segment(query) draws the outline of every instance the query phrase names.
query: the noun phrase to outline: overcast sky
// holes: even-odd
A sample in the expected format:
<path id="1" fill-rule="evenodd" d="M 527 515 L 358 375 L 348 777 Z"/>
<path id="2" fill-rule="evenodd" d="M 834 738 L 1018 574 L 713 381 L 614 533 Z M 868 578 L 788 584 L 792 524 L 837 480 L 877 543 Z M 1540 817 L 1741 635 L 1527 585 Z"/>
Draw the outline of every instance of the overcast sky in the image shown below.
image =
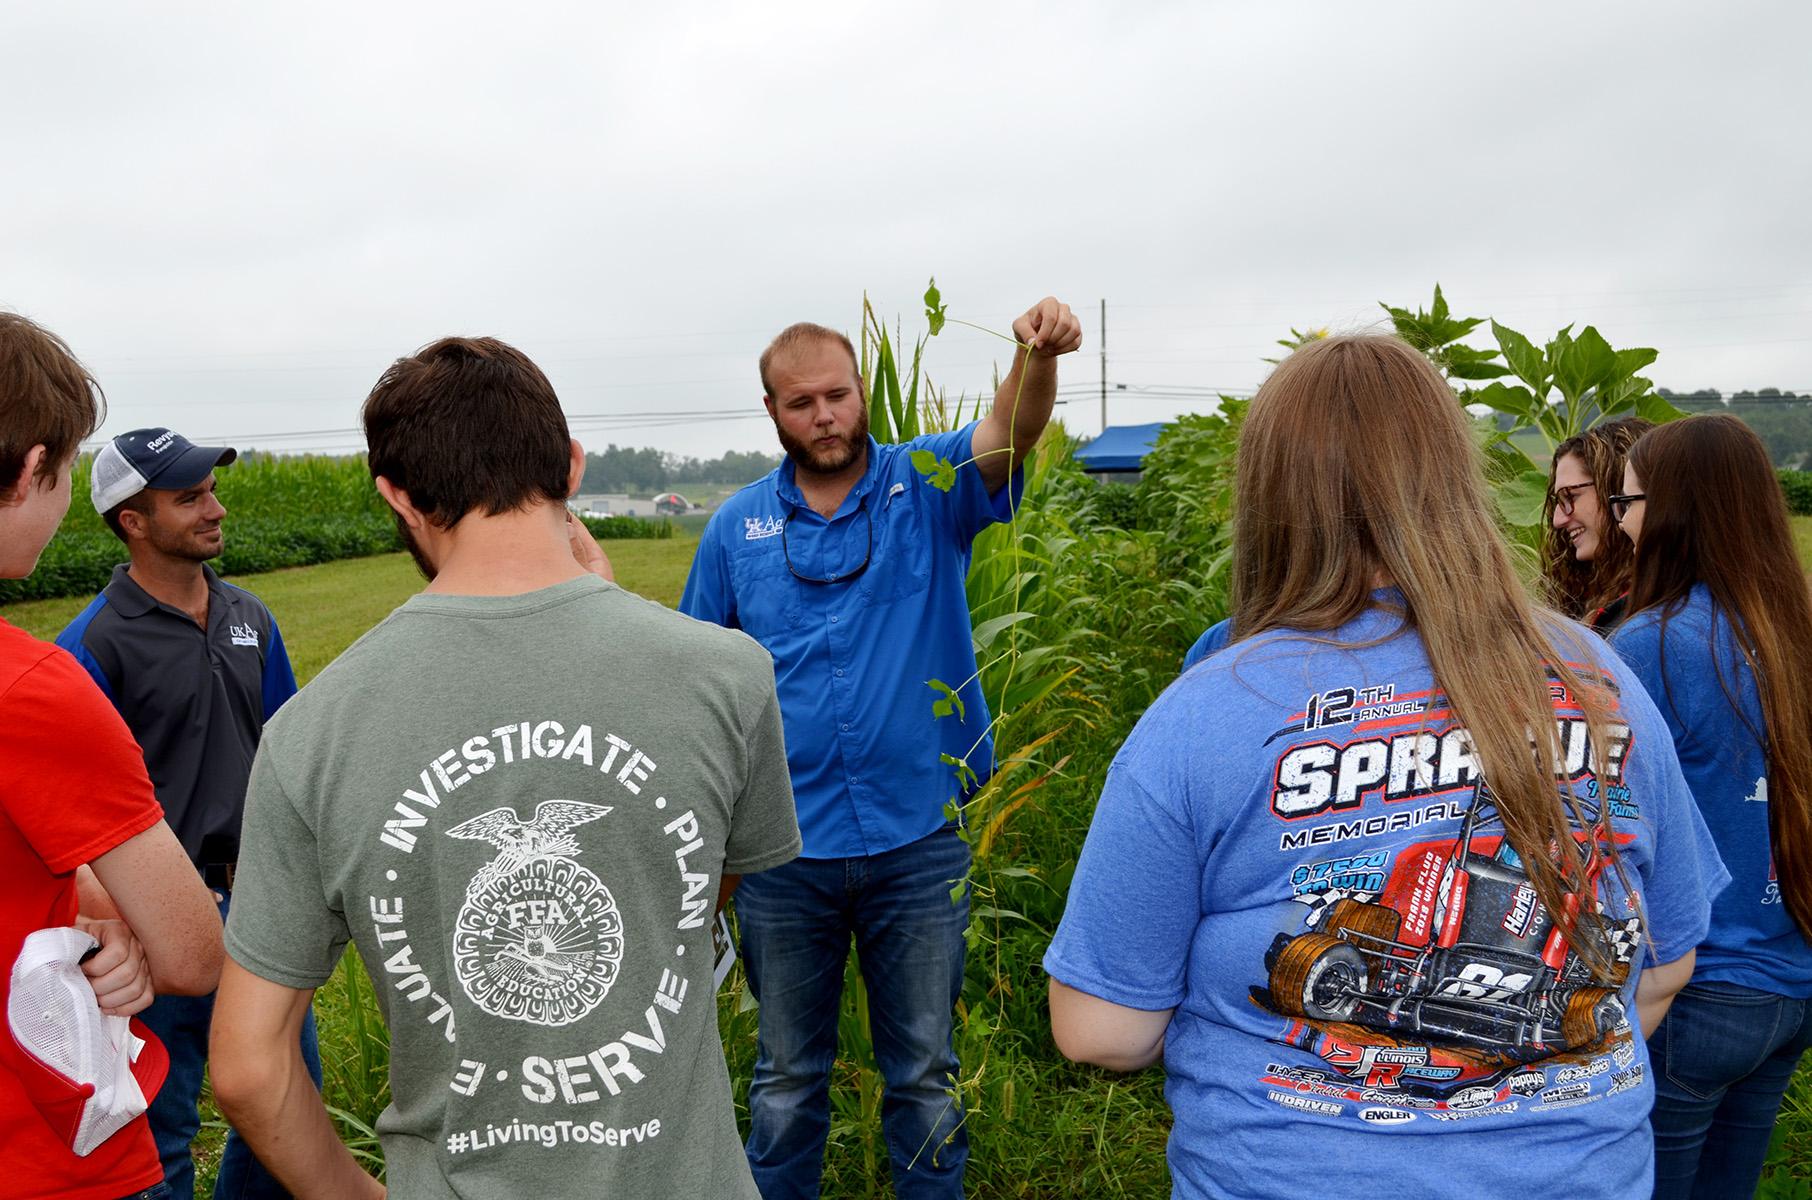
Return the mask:
<path id="1" fill-rule="evenodd" d="M 64 335 L 99 375 L 113 406 L 106 433 L 157 423 L 244 446 L 353 448 L 361 398 L 389 361 L 444 333 L 491 333 L 520 345 L 548 370 L 581 438 L 705 455 L 775 446 L 760 406 L 754 359 L 773 332 L 799 318 L 855 330 L 864 291 L 914 333 L 926 278 L 935 272 L 953 315 L 997 328 L 1047 292 L 1085 312 L 1088 338 L 1065 367 L 1063 421 L 1082 434 L 1099 431 L 1099 304 L 1105 301 L 1111 422 L 1155 421 L 1200 402 L 1155 393 L 1252 389 L 1289 326 L 1369 327 L 1380 301 L 1423 303 L 1438 279 L 1458 311 L 1495 317 L 1540 339 L 1571 320 L 1662 353 L 1651 374 L 1663 387 L 1812 387 L 1812 6 L 1801 3 L 920 3 L 191 5 L 0 3 L 0 306 L 23 310 Z M 929 347 L 930 369 L 952 395 L 985 387 L 1003 343 L 951 328 Z"/>

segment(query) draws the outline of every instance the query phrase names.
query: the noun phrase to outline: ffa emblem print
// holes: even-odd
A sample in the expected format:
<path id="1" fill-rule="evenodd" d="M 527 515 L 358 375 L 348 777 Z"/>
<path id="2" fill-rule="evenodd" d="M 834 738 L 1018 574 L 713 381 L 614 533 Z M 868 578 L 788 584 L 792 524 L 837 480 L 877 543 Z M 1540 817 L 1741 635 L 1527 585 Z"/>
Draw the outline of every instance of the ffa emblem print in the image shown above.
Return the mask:
<path id="1" fill-rule="evenodd" d="M 500 852 L 478 870 L 469 883 L 453 932 L 454 966 L 466 994 L 479 1008 L 495 1016 L 544 1026 L 562 1026 L 585 1017 L 601 1003 L 618 977 L 624 949 L 624 921 L 610 892 L 596 875 L 575 861 L 581 850 L 571 830 L 612 812 L 610 807 L 564 799 L 540 802 L 531 821 L 523 822 L 512 807 L 495 808 L 446 831 L 448 837 L 491 843 Z"/>

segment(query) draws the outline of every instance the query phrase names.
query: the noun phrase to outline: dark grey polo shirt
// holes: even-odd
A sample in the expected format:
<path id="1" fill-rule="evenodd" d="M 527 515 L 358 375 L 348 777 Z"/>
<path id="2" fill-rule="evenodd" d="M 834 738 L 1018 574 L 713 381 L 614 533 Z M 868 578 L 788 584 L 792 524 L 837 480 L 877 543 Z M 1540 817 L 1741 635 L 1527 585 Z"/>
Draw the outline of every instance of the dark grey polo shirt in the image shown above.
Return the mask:
<path id="1" fill-rule="evenodd" d="M 122 563 L 100 595 L 59 635 L 56 643 L 78 659 L 117 708 L 139 744 L 167 821 L 197 866 L 236 861 L 246 785 L 265 721 L 297 689 L 276 622 L 265 605 L 249 592 L 225 583 L 204 564 L 209 593 L 208 628 L 204 631 L 186 612 L 155 600 L 135 582 Z"/>

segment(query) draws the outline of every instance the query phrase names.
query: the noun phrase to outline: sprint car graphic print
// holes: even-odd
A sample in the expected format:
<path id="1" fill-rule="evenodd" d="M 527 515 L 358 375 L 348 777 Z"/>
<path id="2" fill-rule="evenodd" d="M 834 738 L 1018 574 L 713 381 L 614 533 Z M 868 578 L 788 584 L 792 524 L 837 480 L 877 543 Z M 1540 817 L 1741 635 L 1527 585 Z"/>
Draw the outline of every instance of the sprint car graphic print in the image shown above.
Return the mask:
<path id="1" fill-rule="evenodd" d="M 1255 1002 L 1293 1021 L 1280 1040 L 1312 1052 L 1343 1075 L 1371 1086 L 1439 1091 L 1498 1080 L 1522 1064 L 1563 1055 L 1585 1056 L 1628 1034 L 1630 1020 L 1620 991 L 1629 971 L 1640 921 L 1603 921 L 1613 962 L 1610 979 L 1595 978 L 1539 897 L 1509 840 L 1488 790 L 1477 787 L 1456 837 L 1414 844 L 1401 850 L 1380 894 L 1344 896 L 1316 910 L 1313 929 L 1276 935 L 1265 956 L 1266 986 L 1252 990 Z M 1586 885 L 1566 899 L 1570 909 L 1598 918 L 1598 882 L 1609 860 L 1606 846 L 1581 834 Z"/>

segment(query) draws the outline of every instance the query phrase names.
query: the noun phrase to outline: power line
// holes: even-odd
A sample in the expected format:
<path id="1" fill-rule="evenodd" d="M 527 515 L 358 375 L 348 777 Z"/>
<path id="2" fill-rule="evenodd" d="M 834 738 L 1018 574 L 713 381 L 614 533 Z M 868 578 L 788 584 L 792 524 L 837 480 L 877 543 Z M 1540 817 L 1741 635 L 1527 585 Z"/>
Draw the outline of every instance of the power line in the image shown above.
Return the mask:
<path id="1" fill-rule="evenodd" d="M 1755 299 L 1753 295 L 1730 295 L 1734 292 L 1769 294 L 1812 291 L 1812 282 L 1797 281 L 1787 283 L 1742 285 L 1702 288 L 1642 288 L 1516 293 L 1486 291 L 1476 296 L 1462 291 L 1463 308 L 1482 307 L 1500 301 L 1602 302 L 1607 297 L 1634 296 L 1644 298 L 1638 303 L 1727 303 Z M 1330 295 L 1316 298 L 1297 297 L 1259 300 L 1243 297 L 1238 299 L 1136 304 L 1117 304 L 1118 308 L 1141 310 L 1182 310 L 1224 307 L 1311 307 L 1351 303 L 1354 297 L 1350 294 L 1339 296 Z M 1656 296 L 1681 296 L 1685 299 L 1663 301 L 1651 300 Z M 1697 296 L 1715 297 L 1708 301 L 1693 300 Z M 1420 304 L 1420 299 L 1412 299 L 1411 304 Z M 1375 298 L 1364 303 L 1379 303 Z"/>

